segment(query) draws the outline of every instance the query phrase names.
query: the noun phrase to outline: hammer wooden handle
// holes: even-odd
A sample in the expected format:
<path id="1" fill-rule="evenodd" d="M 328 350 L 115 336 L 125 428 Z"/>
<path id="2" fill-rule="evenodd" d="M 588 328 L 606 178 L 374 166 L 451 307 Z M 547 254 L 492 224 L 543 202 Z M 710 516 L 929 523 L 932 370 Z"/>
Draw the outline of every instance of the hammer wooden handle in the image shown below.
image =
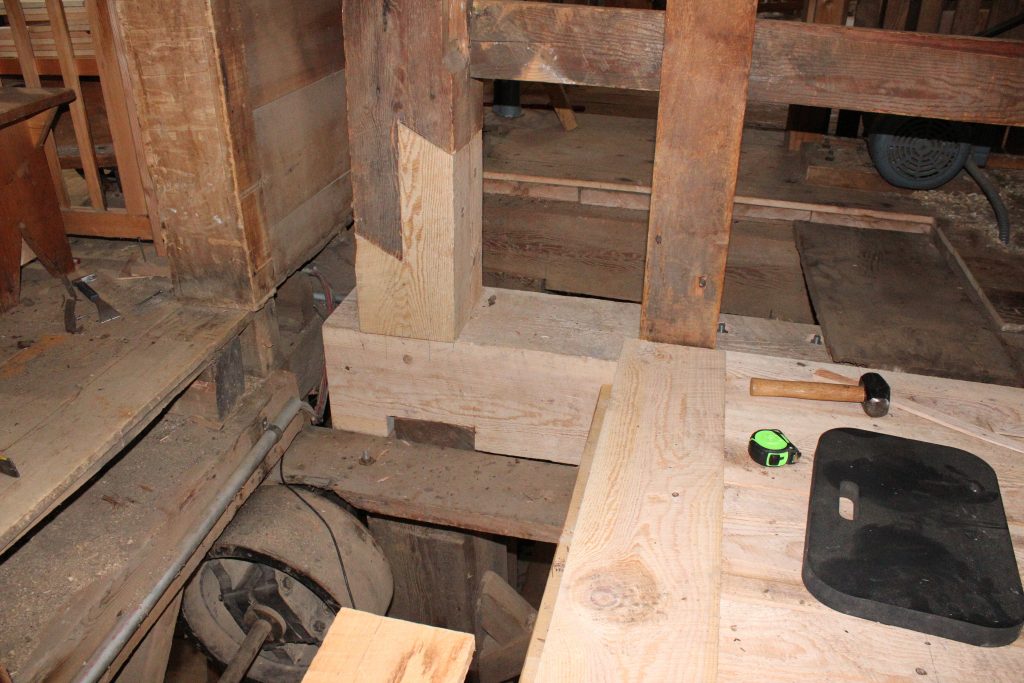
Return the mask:
<path id="1" fill-rule="evenodd" d="M 850 385 L 812 382 L 775 380 L 759 378 L 752 378 L 750 382 L 750 395 L 755 396 L 786 397 L 814 400 L 862 403 L 865 399 L 865 389 L 858 385 Z"/>

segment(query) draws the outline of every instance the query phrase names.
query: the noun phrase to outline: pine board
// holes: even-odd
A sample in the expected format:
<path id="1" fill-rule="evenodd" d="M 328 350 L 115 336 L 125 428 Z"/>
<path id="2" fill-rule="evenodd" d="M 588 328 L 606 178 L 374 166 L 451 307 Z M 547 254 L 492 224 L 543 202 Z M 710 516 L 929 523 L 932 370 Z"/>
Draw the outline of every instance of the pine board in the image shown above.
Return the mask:
<path id="1" fill-rule="evenodd" d="M 475 648 L 473 635 L 380 616 L 343 608 L 334 622 L 304 678 L 304 683 L 336 683 L 346 681 L 366 683 L 463 683 Z"/>
<path id="2" fill-rule="evenodd" d="M 725 353 L 637 341 L 625 342 L 612 389 L 612 396 L 594 455 L 537 673 L 536 681 L 701 681 L 714 679 L 717 666 L 725 400 Z"/>

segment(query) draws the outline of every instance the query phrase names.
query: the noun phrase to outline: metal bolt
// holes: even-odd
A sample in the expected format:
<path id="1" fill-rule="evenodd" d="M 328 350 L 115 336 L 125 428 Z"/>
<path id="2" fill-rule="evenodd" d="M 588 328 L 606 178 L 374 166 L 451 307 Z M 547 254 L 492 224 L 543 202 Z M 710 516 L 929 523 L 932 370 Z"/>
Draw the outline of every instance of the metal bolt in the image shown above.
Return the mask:
<path id="1" fill-rule="evenodd" d="M 313 630 L 317 632 L 323 632 L 325 629 L 325 624 L 321 621 L 317 620 L 313 625 Z"/>
<path id="2" fill-rule="evenodd" d="M 368 450 L 363 450 L 362 454 L 359 461 L 363 465 L 370 465 L 374 463 L 375 459 L 370 455 Z"/>
<path id="3" fill-rule="evenodd" d="M 814 345 L 822 345 L 823 343 L 821 335 L 815 334 L 811 339 L 810 343 Z"/>
<path id="4" fill-rule="evenodd" d="M 262 431 L 267 429 L 269 425 L 269 421 L 267 417 L 263 417 L 261 421 L 261 427 Z"/>

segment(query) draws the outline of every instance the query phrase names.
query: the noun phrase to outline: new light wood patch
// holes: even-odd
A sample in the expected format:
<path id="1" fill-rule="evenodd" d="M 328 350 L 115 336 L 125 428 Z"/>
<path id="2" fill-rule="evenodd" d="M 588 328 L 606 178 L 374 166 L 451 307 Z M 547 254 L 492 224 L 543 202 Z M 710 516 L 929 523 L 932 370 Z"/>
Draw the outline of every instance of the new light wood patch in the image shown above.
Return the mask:
<path id="1" fill-rule="evenodd" d="M 469 634 L 384 617 L 350 609 L 344 607 L 336 618 L 303 679 L 304 683 L 461 683 L 465 679 L 474 650 L 474 637 Z"/>
<path id="2" fill-rule="evenodd" d="M 594 457 L 536 677 L 537 681 L 705 681 L 716 678 L 721 557 L 721 524 L 724 459 L 725 353 L 637 341 L 626 341 L 618 366 L 611 401 Z"/>
<path id="3" fill-rule="evenodd" d="M 601 385 L 611 383 L 624 340 L 637 338 L 640 310 L 637 304 L 487 288 L 455 343 L 402 338 L 360 332 L 357 311 L 364 303 L 351 294 L 325 323 L 323 329 L 334 428 L 381 436 L 391 433 L 391 418 L 410 418 L 474 428 L 476 450 L 572 464 L 578 463 L 590 429 L 591 419 Z M 815 326 L 724 315 L 718 342 L 721 348 L 827 361 L 823 345 L 811 342 L 821 331 Z"/>
<path id="4" fill-rule="evenodd" d="M 366 332 L 424 339 L 451 341 L 457 337 L 462 325 L 479 298 L 482 274 L 481 267 L 482 175 L 479 162 L 482 157 L 482 134 L 478 131 L 467 145 L 452 155 L 402 124 L 396 124 L 399 150 L 399 187 L 401 208 L 402 258 L 398 258 L 358 235 L 356 269 L 360 301 L 359 319 L 361 329 Z"/>

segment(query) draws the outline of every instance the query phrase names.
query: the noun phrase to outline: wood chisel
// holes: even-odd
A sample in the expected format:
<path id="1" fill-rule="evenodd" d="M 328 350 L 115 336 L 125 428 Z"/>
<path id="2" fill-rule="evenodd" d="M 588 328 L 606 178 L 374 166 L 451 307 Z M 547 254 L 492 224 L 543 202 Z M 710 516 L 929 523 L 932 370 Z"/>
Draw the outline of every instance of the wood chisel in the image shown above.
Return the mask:
<path id="1" fill-rule="evenodd" d="M 94 281 L 96 278 L 95 274 L 89 274 L 73 281 L 73 283 L 78 290 L 96 305 L 99 317 L 99 322 L 103 323 L 120 318 L 121 314 L 111 305 L 104 300 L 95 290 L 90 287 L 88 283 Z"/>

